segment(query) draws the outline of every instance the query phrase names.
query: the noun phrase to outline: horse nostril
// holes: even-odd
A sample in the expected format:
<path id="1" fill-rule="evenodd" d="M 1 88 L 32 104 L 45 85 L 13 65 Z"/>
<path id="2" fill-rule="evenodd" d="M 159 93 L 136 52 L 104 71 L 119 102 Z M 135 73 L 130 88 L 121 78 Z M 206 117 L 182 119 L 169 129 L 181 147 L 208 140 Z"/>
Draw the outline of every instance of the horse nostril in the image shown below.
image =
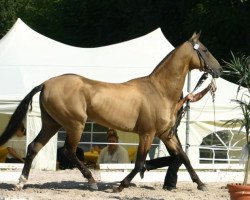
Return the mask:
<path id="1" fill-rule="evenodd" d="M 218 72 L 220 76 L 223 72 L 223 69 L 221 65 L 218 71 L 220 72 Z"/>
<path id="2" fill-rule="evenodd" d="M 213 74 L 213 77 L 216 78 L 220 77 L 222 73 L 222 68 L 218 68 L 220 69 L 215 70 Z"/>

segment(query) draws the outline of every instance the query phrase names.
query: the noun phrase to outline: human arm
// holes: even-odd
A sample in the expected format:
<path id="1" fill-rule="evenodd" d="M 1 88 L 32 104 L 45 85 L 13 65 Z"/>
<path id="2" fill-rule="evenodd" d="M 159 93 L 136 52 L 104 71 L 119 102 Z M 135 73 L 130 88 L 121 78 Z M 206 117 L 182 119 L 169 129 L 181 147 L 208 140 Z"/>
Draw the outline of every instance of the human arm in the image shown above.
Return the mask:
<path id="1" fill-rule="evenodd" d="M 202 97 L 206 95 L 208 91 L 215 92 L 216 90 L 217 89 L 215 84 L 213 83 L 215 82 L 211 82 L 207 87 L 200 92 L 192 96 L 191 94 L 191 96 L 187 95 L 189 99 L 191 102 L 195 102 L 199 101 Z"/>
<path id="2" fill-rule="evenodd" d="M 189 94 L 179 101 L 177 105 L 177 110 L 181 110 L 180 109 L 186 101 L 190 100 L 192 102 L 196 102 L 200 100 L 203 96 L 207 94 L 208 91 L 215 92 L 217 88 L 216 87 L 214 83 L 215 82 L 211 82 L 207 87 L 200 92 L 198 93 L 193 95 L 192 93 Z"/>
<path id="3" fill-rule="evenodd" d="M 8 151 L 8 152 L 10 155 L 24 163 L 25 161 L 15 150 L 15 149 L 11 147 L 7 147 Z"/>

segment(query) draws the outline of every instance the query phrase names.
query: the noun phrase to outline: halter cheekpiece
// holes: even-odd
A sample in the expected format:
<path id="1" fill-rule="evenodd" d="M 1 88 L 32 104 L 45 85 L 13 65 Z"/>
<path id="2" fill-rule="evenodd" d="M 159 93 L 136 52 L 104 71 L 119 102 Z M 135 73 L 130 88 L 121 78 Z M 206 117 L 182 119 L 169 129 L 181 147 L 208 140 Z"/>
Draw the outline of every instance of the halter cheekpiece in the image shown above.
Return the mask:
<path id="1" fill-rule="evenodd" d="M 204 71 L 213 71 L 209 66 L 206 61 L 199 49 L 200 45 L 201 44 L 189 42 L 192 44 L 193 48 L 197 53 L 198 57 L 199 57 L 200 61 L 202 60 L 204 64 Z"/>

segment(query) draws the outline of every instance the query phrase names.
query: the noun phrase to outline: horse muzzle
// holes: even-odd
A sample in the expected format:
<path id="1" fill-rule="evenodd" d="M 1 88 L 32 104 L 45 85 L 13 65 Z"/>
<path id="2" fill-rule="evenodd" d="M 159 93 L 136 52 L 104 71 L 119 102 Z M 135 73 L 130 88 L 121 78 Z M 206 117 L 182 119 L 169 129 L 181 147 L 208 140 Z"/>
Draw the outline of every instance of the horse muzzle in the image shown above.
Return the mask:
<path id="1" fill-rule="evenodd" d="M 222 66 L 218 66 L 220 67 L 216 67 L 212 68 L 208 67 L 205 71 L 212 75 L 213 78 L 219 78 L 221 76 L 222 72 Z"/>

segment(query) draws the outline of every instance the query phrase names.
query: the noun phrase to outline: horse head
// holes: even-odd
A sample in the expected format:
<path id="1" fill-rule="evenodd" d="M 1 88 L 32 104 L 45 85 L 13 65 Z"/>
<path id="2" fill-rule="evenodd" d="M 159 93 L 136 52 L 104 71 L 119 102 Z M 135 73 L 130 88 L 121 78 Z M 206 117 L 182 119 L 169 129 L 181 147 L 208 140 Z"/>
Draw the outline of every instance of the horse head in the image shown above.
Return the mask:
<path id="1" fill-rule="evenodd" d="M 207 72 L 213 76 L 214 78 L 218 78 L 220 76 L 222 69 L 221 65 L 219 63 L 216 59 L 203 44 L 199 41 L 200 33 L 194 33 L 190 39 L 188 40 L 189 46 L 192 45 L 193 57 L 192 55 L 191 62 L 191 68 L 195 68 Z"/>

